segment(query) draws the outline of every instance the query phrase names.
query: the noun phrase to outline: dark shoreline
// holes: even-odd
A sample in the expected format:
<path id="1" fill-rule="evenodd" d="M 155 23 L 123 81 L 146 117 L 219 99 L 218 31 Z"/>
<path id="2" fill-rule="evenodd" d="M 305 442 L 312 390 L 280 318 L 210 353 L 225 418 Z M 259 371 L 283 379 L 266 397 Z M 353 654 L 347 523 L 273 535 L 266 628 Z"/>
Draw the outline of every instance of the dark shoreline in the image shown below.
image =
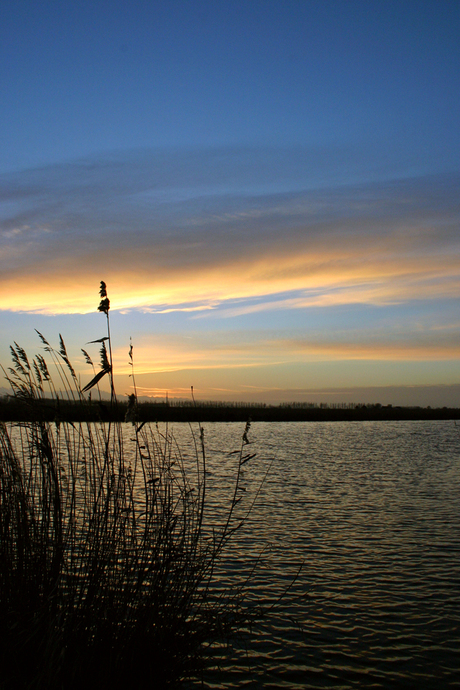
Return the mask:
<path id="1" fill-rule="evenodd" d="M 243 403 L 226 405 L 222 403 L 172 404 L 143 402 L 138 405 L 136 412 L 136 420 L 140 422 L 245 422 L 249 419 L 255 422 L 280 422 L 387 421 L 460 420 L 460 408 L 437 408 L 397 407 L 373 405 L 358 405 L 354 407 L 340 407 L 289 405 L 269 406 Z M 124 421 L 128 407 L 127 401 L 118 402 L 112 406 L 109 401 L 95 402 L 76 402 L 49 400 L 20 401 L 16 399 L 2 399 L 0 403 L 0 421 L 5 422 L 38 421 L 86 422 L 105 421 Z"/>

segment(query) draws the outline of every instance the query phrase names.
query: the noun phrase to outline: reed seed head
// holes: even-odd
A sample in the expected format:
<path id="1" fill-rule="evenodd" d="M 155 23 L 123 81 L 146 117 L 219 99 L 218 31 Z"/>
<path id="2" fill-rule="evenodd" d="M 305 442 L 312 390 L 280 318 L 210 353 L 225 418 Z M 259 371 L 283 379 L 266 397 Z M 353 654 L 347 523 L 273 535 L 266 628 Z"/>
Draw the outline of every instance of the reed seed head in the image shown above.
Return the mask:
<path id="1" fill-rule="evenodd" d="M 107 315 L 110 308 L 110 301 L 107 296 L 107 287 L 104 281 L 101 281 L 100 286 L 100 294 L 101 300 L 97 310 L 104 313 Z"/>

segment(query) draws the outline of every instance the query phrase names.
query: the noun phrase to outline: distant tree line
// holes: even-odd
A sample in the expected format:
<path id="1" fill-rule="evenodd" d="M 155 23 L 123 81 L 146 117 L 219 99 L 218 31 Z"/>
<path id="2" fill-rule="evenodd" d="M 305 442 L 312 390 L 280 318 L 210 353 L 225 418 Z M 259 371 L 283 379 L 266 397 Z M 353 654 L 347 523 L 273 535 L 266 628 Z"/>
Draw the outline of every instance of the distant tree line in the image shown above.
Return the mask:
<path id="1" fill-rule="evenodd" d="M 128 411 L 128 402 L 124 400 L 112 404 L 108 401 L 97 401 L 75 402 L 67 400 L 53 399 L 34 400 L 32 406 L 27 399 L 12 398 L 6 396 L 0 399 L 0 421 L 37 421 L 37 417 L 45 421 L 65 422 L 120 421 L 136 418 L 140 422 L 161 422 L 165 421 L 190 422 L 194 421 L 209 422 L 245 422 L 249 417 L 254 421 L 352 421 L 460 419 L 460 408 L 405 407 L 376 404 L 294 402 L 271 405 L 257 403 L 205 401 L 197 402 L 189 401 L 141 402 Z"/>

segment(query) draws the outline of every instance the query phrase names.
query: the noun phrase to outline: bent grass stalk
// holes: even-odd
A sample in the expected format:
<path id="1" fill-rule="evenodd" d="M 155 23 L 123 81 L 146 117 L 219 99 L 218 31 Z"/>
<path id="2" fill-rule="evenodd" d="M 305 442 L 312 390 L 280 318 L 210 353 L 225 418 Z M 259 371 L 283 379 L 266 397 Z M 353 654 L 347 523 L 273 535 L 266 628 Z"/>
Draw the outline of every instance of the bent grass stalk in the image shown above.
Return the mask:
<path id="1" fill-rule="evenodd" d="M 61 336 L 57 351 L 38 333 L 60 385 L 59 393 L 44 357 L 38 354 L 31 362 L 17 343 L 11 349 L 13 365 L 6 374 L 14 396 L 28 404 L 35 415 L 32 422 L 0 426 L 0 653 L 2 672 L 1 689 L 73 689 L 87 682 L 105 688 L 137 687 L 149 677 L 156 687 L 172 687 L 198 670 L 202 646 L 244 624 L 253 615 L 245 607 L 242 588 L 222 590 L 210 597 L 215 569 L 231 536 L 243 525 L 246 516 L 235 517 L 241 494 L 242 468 L 255 454 L 245 453 L 250 425 L 246 425 L 240 450 L 235 452 L 237 468 L 233 496 L 226 518 L 219 528 L 206 524 L 206 458 L 203 429 L 200 424 L 198 440 L 192 430 L 194 458 L 181 449 L 166 425 L 165 430 L 135 420 L 137 398 L 133 371 L 132 426 L 128 441 L 121 422 L 77 423 L 59 421 L 59 398 L 71 399 L 83 406 L 93 404 L 85 395 L 109 374 L 112 406 L 116 401 L 106 284 L 101 282 L 99 310 L 107 316 L 107 335 L 92 342 L 100 344 L 101 370 L 96 374 L 90 356 L 83 350 L 87 363 L 93 366 L 93 379 L 81 390 Z M 44 404 L 56 405 L 56 421 L 48 423 L 42 415 Z M 133 364 L 132 343 L 129 355 Z"/>

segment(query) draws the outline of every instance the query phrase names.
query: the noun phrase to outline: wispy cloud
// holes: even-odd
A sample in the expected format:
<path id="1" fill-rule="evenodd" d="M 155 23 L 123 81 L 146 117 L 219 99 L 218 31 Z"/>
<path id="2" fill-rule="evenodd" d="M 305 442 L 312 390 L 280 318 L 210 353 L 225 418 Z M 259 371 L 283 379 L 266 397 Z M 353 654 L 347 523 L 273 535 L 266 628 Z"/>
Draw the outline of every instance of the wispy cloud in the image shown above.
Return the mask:
<path id="1" fill-rule="evenodd" d="M 0 191 L 5 204 L 0 227 L 0 292 L 2 309 L 54 314 L 92 311 L 94 307 L 94 287 L 102 277 L 109 284 L 114 306 L 122 310 L 140 309 L 164 314 L 174 310 L 230 316 L 264 310 L 360 303 L 391 304 L 413 300 L 449 298 L 458 294 L 460 270 L 459 205 L 460 175 L 347 184 L 344 164 L 333 187 L 323 164 L 324 182 L 313 190 L 313 177 L 305 172 L 306 154 L 296 156 L 261 150 L 258 157 L 245 150 L 219 152 L 155 153 L 91 161 L 4 176 L 0 181 Z M 270 162 L 283 164 L 276 174 L 271 171 Z"/>
<path id="2" fill-rule="evenodd" d="M 154 374 L 188 370 L 239 369 L 259 367 L 272 367 L 281 365 L 310 362 L 366 360 L 371 361 L 453 361 L 460 358 L 460 346 L 457 329 L 452 329 L 449 324 L 431 329 L 400 324 L 392 328 L 386 327 L 337 329 L 332 332 L 313 330 L 307 334 L 299 332 L 288 337 L 282 337 L 278 331 L 237 330 L 230 333 L 217 330 L 204 332 L 188 330 L 187 335 L 145 335 L 135 343 L 135 366 L 138 374 Z M 126 375 L 130 373 L 125 346 L 115 351 L 116 369 L 119 375 Z"/>

